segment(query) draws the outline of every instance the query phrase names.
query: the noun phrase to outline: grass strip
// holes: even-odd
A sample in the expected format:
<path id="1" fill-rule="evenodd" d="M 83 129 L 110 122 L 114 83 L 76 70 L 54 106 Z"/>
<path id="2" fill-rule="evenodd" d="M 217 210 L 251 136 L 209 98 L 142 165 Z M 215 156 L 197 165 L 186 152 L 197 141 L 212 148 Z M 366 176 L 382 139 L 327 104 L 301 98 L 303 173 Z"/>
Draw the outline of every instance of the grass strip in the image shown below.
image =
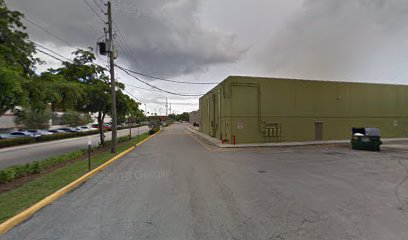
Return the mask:
<path id="1" fill-rule="evenodd" d="M 88 170 L 88 164 L 86 160 L 81 160 L 57 169 L 44 175 L 13 190 L 6 192 L 0 194 L 0 223 L 24 210 L 51 194 L 85 174 Z M 139 142 L 147 138 L 149 134 L 145 133 L 128 141 L 118 144 L 118 153 L 114 154 L 110 153 L 110 149 L 104 152 L 98 153 L 92 157 L 91 161 L 92 163 L 92 168 L 96 168 L 118 154 L 135 145 Z"/>

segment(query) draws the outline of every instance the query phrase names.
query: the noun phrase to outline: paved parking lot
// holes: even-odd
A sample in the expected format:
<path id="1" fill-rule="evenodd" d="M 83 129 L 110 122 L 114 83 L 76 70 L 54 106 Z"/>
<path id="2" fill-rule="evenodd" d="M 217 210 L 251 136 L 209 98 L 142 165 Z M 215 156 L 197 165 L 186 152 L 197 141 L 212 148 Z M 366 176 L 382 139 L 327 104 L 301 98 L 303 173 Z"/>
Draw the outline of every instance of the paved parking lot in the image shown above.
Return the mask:
<path id="1" fill-rule="evenodd" d="M 63 197 L 2 237 L 2 239 L 30 240 L 43 239 L 244 239 L 361 239 L 373 240 L 396 239 L 406 240 L 408 235 L 408 155 L 403 143 L 399 146 L 387 147 L 381 152 L 354 151 L 342 145 L 281 148 L 218 149 L 200 141 L 181 126 L 172 126 L 161 133 L 74 191 Z"/>
<path id="2" fill-rule="evenodd" d="M 43 160 L 47 158 L 87 148 L 88 139 L 91 139 L 92 143 L 94 147 L 98 146 L 99 142 L 99 134 L 89 136 L 51 141 L 47 142 L 31 144 L 16 146 L 5 148 L 0 149 L 0 169 L 1 169 L 16 165 L 21 165 L 33 162 L 39 160 Z M 133 128 L 133 135 L 142 134 L 148 131 L 148 126 L 137 128 Z M 129 134 L 129 130 L 125 129 L 118 131 L 118 137 L 125 136 Z M 111 139 L 111 132 L 105 133 L 107 141 Z"/>

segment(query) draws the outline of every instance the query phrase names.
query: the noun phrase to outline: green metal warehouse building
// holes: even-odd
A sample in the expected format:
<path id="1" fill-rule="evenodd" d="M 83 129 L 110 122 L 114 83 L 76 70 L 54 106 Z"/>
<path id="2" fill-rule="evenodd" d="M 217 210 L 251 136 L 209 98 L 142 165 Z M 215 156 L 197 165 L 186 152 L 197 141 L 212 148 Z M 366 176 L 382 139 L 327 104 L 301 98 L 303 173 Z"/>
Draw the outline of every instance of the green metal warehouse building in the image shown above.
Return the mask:
<path id="1" fill-rule="evenodd" d="M 249 143 L 290 142 L 297 141 L 332 140 L 351 139 L 351 127 L 375 127 L 381 130 L 382 137 L 389 138 L 408 137 L 408 86 L 402 85 L 323 81 L 271 78 L 243 77 L 231 76 L 200 98 L 200 109 L 201 115 L 200 128 L 201 132 L 233 144 L 235 138 L 236 144 Z"/>

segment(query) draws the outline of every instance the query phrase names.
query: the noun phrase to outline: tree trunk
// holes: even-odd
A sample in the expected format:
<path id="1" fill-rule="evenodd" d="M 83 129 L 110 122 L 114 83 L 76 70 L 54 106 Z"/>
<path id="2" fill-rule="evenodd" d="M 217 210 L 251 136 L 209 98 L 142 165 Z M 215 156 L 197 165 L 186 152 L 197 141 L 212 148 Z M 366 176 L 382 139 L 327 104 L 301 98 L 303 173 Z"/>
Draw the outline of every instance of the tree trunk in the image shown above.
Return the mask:
<path id="1" fill-rule="evenodd" d="M 105 141 L 104 129 L 103 122 L 103 118 L 105 117 L 103 117 L 101 112 L 98 112 L 98 126 L 100 137 L 100 144 L 103 145 L 104 145 Z"/>

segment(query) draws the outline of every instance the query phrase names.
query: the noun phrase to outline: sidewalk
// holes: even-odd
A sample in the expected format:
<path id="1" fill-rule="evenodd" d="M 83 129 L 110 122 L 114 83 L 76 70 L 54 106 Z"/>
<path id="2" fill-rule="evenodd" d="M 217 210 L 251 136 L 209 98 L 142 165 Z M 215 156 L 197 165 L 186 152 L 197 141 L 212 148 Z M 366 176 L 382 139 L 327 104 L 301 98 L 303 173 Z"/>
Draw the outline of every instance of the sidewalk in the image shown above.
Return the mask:
<path id="1" fill-rule="evenodd" d="M 318 145 L 341 144 L 349 144 L 351 140 L 337 140 L 317 141 L 295 142 L 272 143 L 261 143 L 243 144 L 239 144 L 235 145 L 231 144 L 224 144 L 218 139 L 209 136 L 200 132 L 197 129 L 187 126 L 186 127 L 187 130 L 207 140 L 215 145 L 220 148 L 236 148 L 259 147 L 282 147 L 301 146 Z M 408 144 L 408 138 L 393 138 L 389 139 L 380 139 L 384 143 L 390 143 L 401 142 L 406 141 Z"/>

